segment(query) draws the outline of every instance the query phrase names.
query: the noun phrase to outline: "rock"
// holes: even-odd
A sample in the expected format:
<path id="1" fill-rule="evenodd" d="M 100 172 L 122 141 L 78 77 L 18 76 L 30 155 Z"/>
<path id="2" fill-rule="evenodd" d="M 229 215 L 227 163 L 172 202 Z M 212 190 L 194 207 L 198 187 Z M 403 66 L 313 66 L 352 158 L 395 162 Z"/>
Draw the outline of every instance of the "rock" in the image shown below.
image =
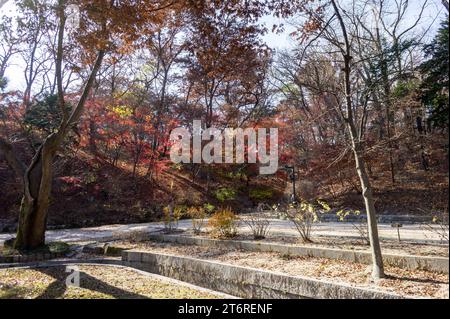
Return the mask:
<path id="1" fill-rule="evenodd" d="M 124 249 L 119 247 L 111 246 L 110 244 L 106 243 L 104 246 L 103 251 L 104 255 L 111 256 L 121 256 Z"/>

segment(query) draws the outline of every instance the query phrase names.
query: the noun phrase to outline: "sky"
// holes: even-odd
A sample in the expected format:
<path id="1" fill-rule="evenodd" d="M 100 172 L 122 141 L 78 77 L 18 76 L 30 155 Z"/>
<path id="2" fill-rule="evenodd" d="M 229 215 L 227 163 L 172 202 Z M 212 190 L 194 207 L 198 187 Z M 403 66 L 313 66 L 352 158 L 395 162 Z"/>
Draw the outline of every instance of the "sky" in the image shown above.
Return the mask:
<path id="1" fill-rule="evenodd" d="M 440 0 L 409 0 L 410 5 L 407 12 L 407 16 L 405 20 L 405 24 L 411 24 L 418 16 L 422 5 L 425 1 L 429 1 L 423 16 L 422 28 L 426 28 L 434 21 L 435 21 L 427 34 L 425 41 L 429 41 L 435 34 L 440 22 L 445 16 L 445 10 Z M 278 51 L 291 48 L 295 46 L 295 41 L 288 35 L 296 29 L 287 21 L 270 16 L 266 16 L 261 21 L 265 23 L 270 31 L 273 24 L 277 25 L 284 24 L 286 30 L 279 34 L 268 32 L 263 39 L 269 47 Z M 7 89 L 21 89 L 24 87 L 23 72 L 23 64 L 18 56 L 11 60 L 11 65 L 6 72 L 6 76 L 8 79 L 8 85 Z M 9 16 L 14 15 L 16 9 L 13 0 L 0 0 L 0 16 L 7 15 Z M 344 6 L 351 0 L 342 0 L 341 2 Z"/>

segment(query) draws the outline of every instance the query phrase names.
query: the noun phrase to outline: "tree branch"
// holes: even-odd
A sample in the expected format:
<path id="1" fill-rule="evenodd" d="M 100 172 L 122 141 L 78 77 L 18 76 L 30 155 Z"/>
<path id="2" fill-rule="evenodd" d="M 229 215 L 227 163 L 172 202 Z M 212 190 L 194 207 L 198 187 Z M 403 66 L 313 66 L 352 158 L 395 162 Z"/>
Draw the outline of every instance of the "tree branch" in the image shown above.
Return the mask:
<path id="1" fill-rule="evenodd" d="M 66 121 L 69 115 L 67 111 L 65 106 L 63 85 L 62 82 L 62 71 L 63 49 L 64 29 L 65 25 L 64 0 L 59 0 L 58 6 L 58 11 L 60 22 L 58 31 L 57 48 L 55 66 L 56 80 L 57 84 L 58 106 L 63 115 L 63 120 Z"/>

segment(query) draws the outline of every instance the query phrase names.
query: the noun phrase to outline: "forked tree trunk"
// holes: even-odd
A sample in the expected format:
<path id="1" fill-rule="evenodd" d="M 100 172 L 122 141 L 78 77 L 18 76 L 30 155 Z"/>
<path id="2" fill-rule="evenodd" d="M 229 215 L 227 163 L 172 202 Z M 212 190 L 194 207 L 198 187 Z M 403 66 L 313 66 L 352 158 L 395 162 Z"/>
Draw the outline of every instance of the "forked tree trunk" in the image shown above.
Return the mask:
<path id="1" fill-rule="evenodd" d="M 13 247 L 20 250 L 29 250 L 37 248 L 45 244 L 45 234 L 48 210 L 52 185 L 52 170 L 53 160 L 57 150 L 62 143 L 69 130 L 79 119 L 82 113 L 86 101 L 101 63 L 104 56 L 104 51 L 100 51 L 89 78 L 85 86 L 78 102 L 71 114 L 65 114 L 62 122 L 57 132 L 50 134 L 44 141 L 37 151 L 26 171 L 23 178 L 24 192 L 21 204 L 17 234 Z M 61 90 L 59 100 L 64 105 L 63 94 Z"/>
<path id="2" fill-rule="evenodd" d="M 50 196 L 52 184 L 52 164 L 58 143 L 58 135 L 51 134 L 44 142 L 35 155 L 30 165 L 27 169 L 24 176 L 24 193 L 21 204 L 19 216 L 19 222 L 17 234 L 14 244 L 15 248 L 23 250 L 35 249 L 45 244 L 45 233 L 47 218 L 47 213 L 50 200 Z"/>

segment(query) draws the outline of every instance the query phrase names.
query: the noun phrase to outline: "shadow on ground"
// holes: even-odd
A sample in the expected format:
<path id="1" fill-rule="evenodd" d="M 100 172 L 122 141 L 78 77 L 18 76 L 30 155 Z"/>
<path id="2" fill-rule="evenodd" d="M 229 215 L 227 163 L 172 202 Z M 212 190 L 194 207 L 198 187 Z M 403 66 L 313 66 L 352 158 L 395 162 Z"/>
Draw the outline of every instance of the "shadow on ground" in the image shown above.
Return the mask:
<path id="1" fill-rule="evenodd" d="M 118 288 L 100 280 L 80 270 L 80 288 L 82 288 L 108 295 L 114 298 L 127 299 L 149 299 L 148 297 L 137 294 Z M 70 273 L 65 271 L 65 268 L 61 267 L 53 267 L 51 268 L 37 268 L 35 270 L 52 277 L 55 279 L 36 299 L 55 299 L 63 297 L 68 287 L 66 284 L 66 279 Z"/>

